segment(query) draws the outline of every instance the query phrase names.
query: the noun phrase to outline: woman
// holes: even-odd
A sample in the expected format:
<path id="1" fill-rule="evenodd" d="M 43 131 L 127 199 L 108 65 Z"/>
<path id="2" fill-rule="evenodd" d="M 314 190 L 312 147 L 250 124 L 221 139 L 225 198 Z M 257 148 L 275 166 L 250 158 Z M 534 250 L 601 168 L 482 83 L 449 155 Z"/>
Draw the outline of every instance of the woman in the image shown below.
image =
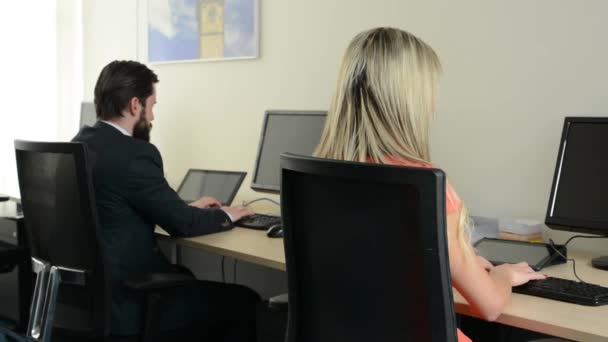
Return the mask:
<path id="1" fill-rule="evenodd" d="M 377 28 L 358 34 L 351 42 L 343 58 L 336 89 L 319 146 L 315 152 L 316 157 L 419 167 L 432 167 L 429 149 L 429 126 L 435 107 L 438 79 L 441 69 L 439 60 L 433 49 L 421 40 L 405 31 L 392 28 Z M 486 320 L 493 321 L 500 315 L 510 297 L 512 287 L 523 284 L 533 279 L 541 279 L 546 276 L 534 272 L 526 263 L 506 264 L 494 267 L 484 259 L 476 255 L 469 241 L 467 209 L 448 182 L 446 193 L 449 261 L 453 286 L 465 297 L 472 307 Z M 458 331 L 459 341 L 469 341 L 467 337 Z"/>

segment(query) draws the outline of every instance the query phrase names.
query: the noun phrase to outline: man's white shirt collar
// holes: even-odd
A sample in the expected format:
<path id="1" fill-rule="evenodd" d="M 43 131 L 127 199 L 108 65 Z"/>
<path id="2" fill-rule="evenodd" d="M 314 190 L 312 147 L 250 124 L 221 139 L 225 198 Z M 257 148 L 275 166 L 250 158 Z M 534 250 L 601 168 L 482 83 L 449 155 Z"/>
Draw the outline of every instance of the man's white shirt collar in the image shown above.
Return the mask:
<path id="1" fill-rule="evenodd" d="M 113 123 L 109 121 L 101 120 L 102 122 L 107 124 L 115 128 L 125 135 L 130 136 L 131 136 L 125 129 L 120 126 Z"/>

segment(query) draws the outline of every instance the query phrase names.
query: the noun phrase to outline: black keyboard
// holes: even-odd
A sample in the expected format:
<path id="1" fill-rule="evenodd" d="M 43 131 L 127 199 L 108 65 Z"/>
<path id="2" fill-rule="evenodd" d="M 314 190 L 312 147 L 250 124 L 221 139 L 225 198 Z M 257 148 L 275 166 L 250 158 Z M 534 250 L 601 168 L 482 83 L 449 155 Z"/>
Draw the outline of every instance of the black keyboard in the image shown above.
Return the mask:
<path id="1" fill-rule="evenodd" d="M 262 230 L 266 230 L 270 227 L 277 224 L 281 224 L 281 217 L 277 216 L 261 214 L 254 214 L 249 216 L 241 218 L 239 221 L 235 222 L 236 226 L 254 229 Z"/>
<path id="2" fill-rule="evenodd" d="M 533 280 L 523 285 L 519 286 L 513 288 L 513 292 L 530 295 L 589 306 L 598 306 L 608 304 L 608 288 L 597 285 L 559 278 L 550 277 L 540 280 Z"/>

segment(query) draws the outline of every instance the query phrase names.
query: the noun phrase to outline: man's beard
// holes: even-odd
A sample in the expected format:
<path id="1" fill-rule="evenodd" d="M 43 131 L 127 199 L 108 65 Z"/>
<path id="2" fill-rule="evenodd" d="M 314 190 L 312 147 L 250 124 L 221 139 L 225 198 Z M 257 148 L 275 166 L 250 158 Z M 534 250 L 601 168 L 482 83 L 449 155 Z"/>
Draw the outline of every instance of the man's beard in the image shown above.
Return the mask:
<path id="1" fill-rule="evenodd" d="M 139 119 L 135 125 L 133 129 L 133 137 L 144 141 L 149 142 L 150 140 L 150 132 L 152 128 L 152 124 L 147 122 L 145 115 L 145 108 L 142 108 Z"/>

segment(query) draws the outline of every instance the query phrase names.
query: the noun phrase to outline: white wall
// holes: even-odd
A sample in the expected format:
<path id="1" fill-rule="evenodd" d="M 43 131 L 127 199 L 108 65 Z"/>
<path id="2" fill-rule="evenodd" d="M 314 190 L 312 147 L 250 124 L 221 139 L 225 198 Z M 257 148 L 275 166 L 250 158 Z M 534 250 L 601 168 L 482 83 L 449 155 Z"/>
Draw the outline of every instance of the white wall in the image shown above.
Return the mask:
<path id="1" fill-rule="evenodd" d="M 0 2 L 0 32 L 2 32 L 2 49 L 0 53 L 0 102 L 2 106 L 0 110 L 0 192 L 20 198 L 14 147 L 14 139 L 51 141 L 57 140 L 59 131 L 58 98 L 59 92 L 57 78 L 58 72 L 57 21 L 57 7 L 55 1 L 39 0 L 27 2 Z"/>
<path id="2" fill-rule="evenodd" d="M 422 38 L 436 49 L 445 67 L 434 129 L 432 149 L 435 161 L 447 171 L 457 190 L 475 215 L 544 218 L 564 115 L 608 114 L 608 66 L 608 47 L 606 43 L 608 2 L 601 0 L 574 1 L 562 0 L 462 1 L 430 0 L 320 0 L 298 1 L 261 0 L 261 59 L 244 61 L 151 65 L 160 77 L 153 142 L 161 149 L 170 181 L 176 185 L 189 167 L 252 171 L 263 113 L 267 109 L 326 109 L 330 101 L 341 56 L 350 39 L 359 31 L 376 26 L 393 26 L 409 30 Z M 103 65 L 114 59 L 134 59 L 138 54 L 137 17 L 137 0 L 99 0 L 84 2 L 85 99 L 92 99 L 94 82 Z M 258 196 L 248 188 L 249 176 L 239 196 L 252 198 Z M 605 250 L 608 244 L 598 242 Z"/>
<path id="3" fill-rule="evenodd" d="M 136 29 L 138 20 L 136 0 L 90 0 L 82 1 L 83 19 L 83 48 L 84 70 L 84 100 L 92 101 L 95 82 L 99 73 L 103 67 L 111 61 L 117 59 L 136 59 L 137 43 Z"/>
<path id="4" fill-rule="evenodd" d="M 69 140 L 74 136 L 74 132 L 79 127 L 80 107 L 80 102 L 83 96 L 83 34 L 82 25 L 83 13 L 81 0 L 57 0 L 57 73 L 58 112 L 59 119 L 58 136 L 60 140 Z"/>

